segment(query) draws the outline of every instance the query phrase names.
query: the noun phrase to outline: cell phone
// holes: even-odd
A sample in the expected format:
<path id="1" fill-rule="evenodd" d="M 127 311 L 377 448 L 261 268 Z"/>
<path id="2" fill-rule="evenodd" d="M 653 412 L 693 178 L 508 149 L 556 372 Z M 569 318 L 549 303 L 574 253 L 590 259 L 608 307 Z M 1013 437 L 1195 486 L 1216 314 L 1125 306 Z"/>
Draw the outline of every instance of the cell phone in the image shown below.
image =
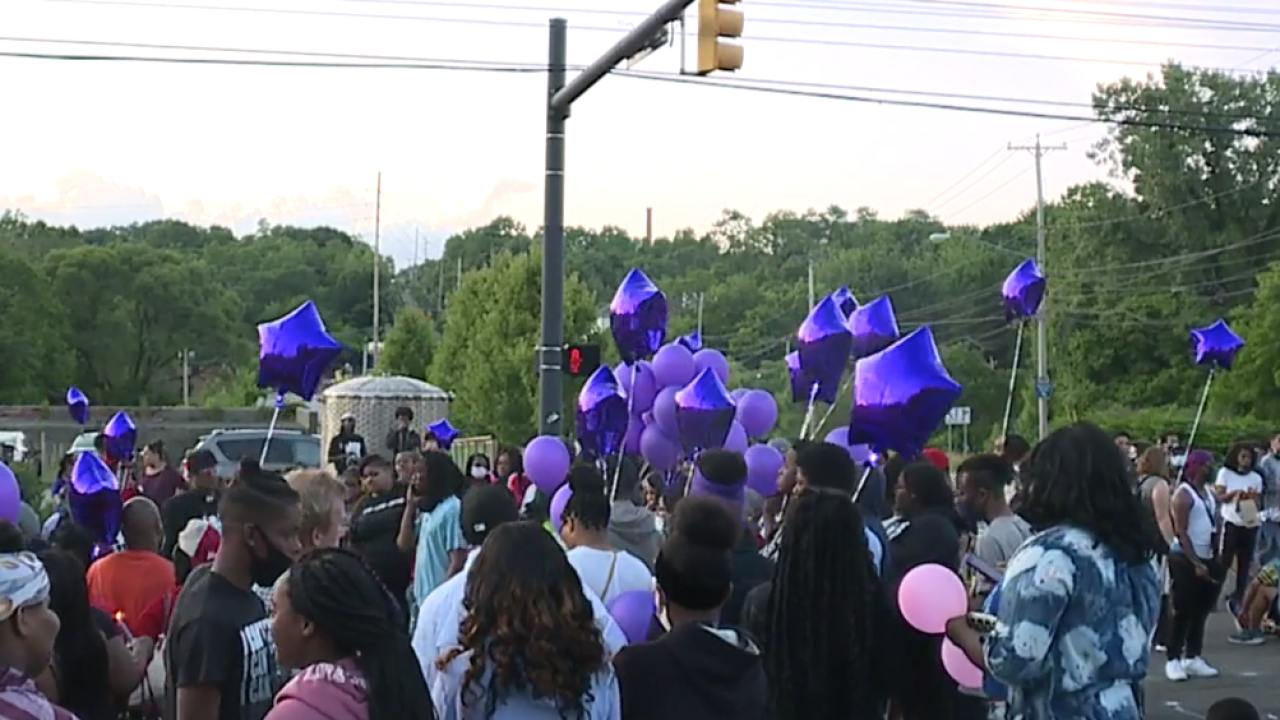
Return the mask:
<path id="1" fill-rule="evenodd" d="M 998 583 L 1003 579 L 1004 572 L 998 568 L 972 553 L 967 553 L 964 560 L 966 565 L 993 583 Z"/>

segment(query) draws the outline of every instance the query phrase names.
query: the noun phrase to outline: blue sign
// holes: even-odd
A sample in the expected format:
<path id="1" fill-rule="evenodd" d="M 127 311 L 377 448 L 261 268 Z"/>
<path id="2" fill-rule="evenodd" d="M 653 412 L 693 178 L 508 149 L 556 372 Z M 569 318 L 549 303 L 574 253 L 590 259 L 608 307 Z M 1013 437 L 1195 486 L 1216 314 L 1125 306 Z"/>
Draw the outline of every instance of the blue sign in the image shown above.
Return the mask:
<path id="1" fill-rule="evenodd" d="M 1040 378 L 1036 384 L 1036 394 L 1038 399 L 1048 399 L 1052 396 L 1053 387 L 1051 381 L 1047 378 Z"/>

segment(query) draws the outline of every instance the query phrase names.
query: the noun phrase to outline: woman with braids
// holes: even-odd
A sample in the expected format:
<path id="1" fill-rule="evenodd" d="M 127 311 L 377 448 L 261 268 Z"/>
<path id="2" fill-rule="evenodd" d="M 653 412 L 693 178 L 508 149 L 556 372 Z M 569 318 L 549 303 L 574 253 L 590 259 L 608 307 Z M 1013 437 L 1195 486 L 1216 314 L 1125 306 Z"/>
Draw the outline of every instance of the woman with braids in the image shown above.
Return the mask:
<path id="1" fill-rule="evenodd" d="M 894 663 L 888 655 L 895 647 L 886 634 L 891 626 L 888 604 L 869 551 L 862 513 L 846 493 L 833 488 L 812 487 L 793 497 L 782 532 L 782 540 L 772 583 L 756 588 L 748 597 L 743 625 L 762 641 L 769 694 L 770 720 L 877 720 L 883 717 L 888 694 L 886 687 Z"/>
<path id="2" fill-rule="evenodd" d="M 272 629 L 280 666 L 303 668 L 280 692 L 266 720 L 365 720 L 388 718 L 403 720 L 435 720 L 434 708 L 407 635 L 399 621 L 399 607 L 375 575 L 357 554 L 343 549 L 324 548 L 306 555 L 285 574 L 275 588 L 275 613 Z"/>
<path id="3" fill-rule="evenodd" d="M 741 520 L 732 514 L 725 503 L 708 497 L 689 496 L 680 502 L 672 519 L 672 531 L 655 560 L 660 610 L 671 630 L 653 642 L 629 646 L 618 653 L 614 660 L 622 693 L 622 716 L 628 720 L 763 720 L 766 716 L 766 684 L 758 648 L 743 632 L 718 626 L 721 612 L 732 591 L 732 553 L 743 531 Z"/>
<path id="4" fill-rule="evenodd" d="M 595 593 L 606 605 L 623 593 L 635 591 L 653 591 L 653 578 L 645 564 L 626 551 L 616 549 L 611 545 L 609 535 L 611 505 L 603 477 L 595 465 L 580 463 L 571 468 L 569 480 L 572 493 L 561 515 L 560 536 L 569 549 L 567 555 L 585 585 Z"/>
<path id="5" fill-rule="evenodd" d="M 1160 589 L 1153 560 L 1162 542 L 1154 520 L 1134 491 L 1126 460 L 1108 435 L 1092 424 L 1082 423 L 1054 431 L 1034 449 L 1022 469 L 1025 494 L 1020 512 L 1037 533 L 1026 541 L 1009 563 L 1000 586 L 997 630 L 981 638 L 961 616 L 947 623 L 947 636 L 992 677 L 1010 688 L 1007 716 L 1045 720 L 1138 720 L 1142 717 L 1140 684 L 1147 673 L 1150 640 L 1158 614 Z"/>
<path id="6" fill-rule="evenodd" d="M 440 720 L 619 720 L 618 687 L 593 610 L 575 570 L 553 537 L 535 522 L 503 524 L 489 534 L 468 573 L 463 604 L 466 613 L 459 632 L 459 643 L 440 656 L 432 693 Z"/>

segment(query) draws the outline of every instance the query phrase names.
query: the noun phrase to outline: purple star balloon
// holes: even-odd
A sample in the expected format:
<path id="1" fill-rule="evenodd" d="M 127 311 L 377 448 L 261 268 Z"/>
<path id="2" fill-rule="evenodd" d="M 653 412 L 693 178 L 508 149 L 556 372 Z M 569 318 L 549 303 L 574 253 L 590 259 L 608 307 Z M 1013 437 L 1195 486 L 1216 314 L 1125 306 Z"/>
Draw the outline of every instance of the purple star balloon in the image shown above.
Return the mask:
<path id="1" fill-rule="evenodd" d="M 607 365 L 602 365 L 587 380 L 579 394 L 576 413 L 576 435 L 581 446 L 598 457 L 607 457 L 620 452 L 630 420 L 627 400 L 618 385 L 615 375 Z"/>
<path id="2" fill-rule="evenodd" d="M 859 360 L 856 364 L 848 445 L 867 444 L 878 454 L 891 449 L 908 456 L 917 455 L 943 420 L 963 388 L 946 372 L 930 329 L 923 326 L 877 354 Z"/>
<path id="3" fill-rule="evenodd" d="M 846 286 L 842 286 L 830 295 L 845 316 L 848 317 L 857 309 L 858 305 L 857 301 L 850 289 Z"/>
<path id="4" fill-rule="evenodd" d="M 700 331 L 696 330 L 688 334 L 680 336 L 676 339 L 676 343 L 682 345 L 692 353 L 696 353 L 703 348 L 703 343 Z"/>
<path id="5" fill-rule="evenodd" d="M 122 510 L 122 499 L 120 493 L 113 489 L 102 490 L 89 494 L 78 493 L 73 487 L 69 493 L 69 502 L 72 520 L 87 531 L 93 539 L 94 545 L 92 553 L 95 558 L 111 552 L 120 530 Z M 85 451 L 81 457 L 94 455 Z"/>
<path id="6" fill-rule="evenodd" d="M 681 442 L 686 451 L 691 452 L 697 450 L 722 447 L 728 436 L 736 413 L 736 407 L 726 388 L 712 368 L 706 368 L 690 383 L 675 394 L 677 424 Z"/>
<path id="7" fill-rule="evenodd" d="M 846 326 L 846 319 L 833 298 L 829 295 L 816 305 L 796 332 L 800 366 L 804 380 L 806 401 L 815 384 L 817 388 L 816 398 L 831 405 L 836 401 L 841 377 L 851 352 L 853 336 Z"/>
<path id="8" fill-rule="evenodd" d="M 806 382 L 800 366 L 799 352 L 791 352 L 786 355 L 784 359 L 786 363 L 793 402 L 806 402 L 810 392 L 810 385 Z"/>
<path id="9" fill-rule="evenodd" d="M 137 430 L 134 422 L 126 412 L 118 411 L 108 422 L 101 432 L 105 439 L 104 443 L 107 455 L 112 458 L 121 460 L 130 458 L 136 446 Z"/>
<path id="10" fill-rule="evenodd" d="M 1046 280 L 1033 259 L 1027 259 L 1015 268 L 1006 278 L 1002 287 L 1002 296 L 1006 321 L 1011 321 L 1029 318 L 1037 313 L 1042 303 L 1046 287 Z"/>
<path id="11" fill-rule="evenodd" d="M 66 395 L 66 402 L 70 415 L 77 424 L 82 425 L 86 425 L 89 419 L 90 403 L 89 398 L 80 389 L 73 386 L 68 389 Z"/>
<path id="12" fill-rule="evenodd" d="M 1231 368 L 1237 354 L 1244 346 L 1244 341 L 1234 333 L 1223 319 L 1219 319 L 1209 326 L 1192 330 L 1190 334 L 1193 345 L 1194 355 L 1196 364 L 1224 370 Z"/>
<path id="13" fill-rule="evenodd" d="M 327 369 L 342 351 L 343 346 L 328 333 L 313 301 L 308 301 L 280 319 L 258 325 L 260 348 L 258 379 L 258 387 L 273 388 L 280 394 L 292 393 L 308 400 L 313 397 Z"/>
<path id="14" fill-rule="evenodd" d="M 666 296 L 640 269 L 631 269 L 618 288 L 609 306 L 611 332 L 623 361 L 630 363 L 654 354 L 664 342 L 668 323 L 668 309 Z"/>
<path id="15" fill-rule="evenodd" d="M 443 450 L 449 450 L 453 442 L 460 434 L 458 430 L 452 426 L 448 419 L 440 419 L 426 426 L 426 428 L 435 438 L 439 447 Z"/>
<path id="16" fill-rule="evenodd" d="M 102 491 L 118 492 L 119 484 L 115 475 L 103 459 L 93 452 L 80 452 L 77 457 L 72 468 L 70 483 L 73 490 L 81 495 L 92 495 Z"/>
<path id="17" fill-rule="evenodd" d="M 856 359 L 867 357 L 888 347 L 901 337 L 891 299 L 887 296 L 880 296 L 866 304 L 856 308 L 846 324 L 853 336 L 851 355 Z"/>

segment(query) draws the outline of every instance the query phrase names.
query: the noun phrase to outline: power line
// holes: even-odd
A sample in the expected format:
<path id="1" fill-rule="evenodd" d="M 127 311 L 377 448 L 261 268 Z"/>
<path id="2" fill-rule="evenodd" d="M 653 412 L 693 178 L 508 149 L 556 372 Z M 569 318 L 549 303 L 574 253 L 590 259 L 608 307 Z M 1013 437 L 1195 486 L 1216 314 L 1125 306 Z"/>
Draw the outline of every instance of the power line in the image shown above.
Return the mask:
<path id="1" fill-rule="evenodd" d="M 1031 171 L 1032 167 L 1028 166 L 999 185 L 995 187 L 958 211 L 951 213 L 952 218 L 958 216 L 975 207 L 1021 178 Z"/>
<path id="2" fill-rule="evenodd" d="M 962 188 L 950 198 L 934 209 L 940 214 L 943 209 L 957 200 L 1013 159 L 1014 155 L 1007 153 L 1007 149 L 1002 148 L 1000 152 L 1004 155 L 998 162 L 991 166 L 984 172 L 976 177 Z"/>
<path id="3" fill-rule="evenodd" d="M 1006 153 L 1005 148 L 1001 147 L 957 180 L 940 192 L 926 203 L 922 206 L 926 208 L 931 207 L 941 199 L 947 195 L 954 189 L 978 172 L 995 158 Z M 1005 157 L 1011 157 L 1006 154 Z"/>

